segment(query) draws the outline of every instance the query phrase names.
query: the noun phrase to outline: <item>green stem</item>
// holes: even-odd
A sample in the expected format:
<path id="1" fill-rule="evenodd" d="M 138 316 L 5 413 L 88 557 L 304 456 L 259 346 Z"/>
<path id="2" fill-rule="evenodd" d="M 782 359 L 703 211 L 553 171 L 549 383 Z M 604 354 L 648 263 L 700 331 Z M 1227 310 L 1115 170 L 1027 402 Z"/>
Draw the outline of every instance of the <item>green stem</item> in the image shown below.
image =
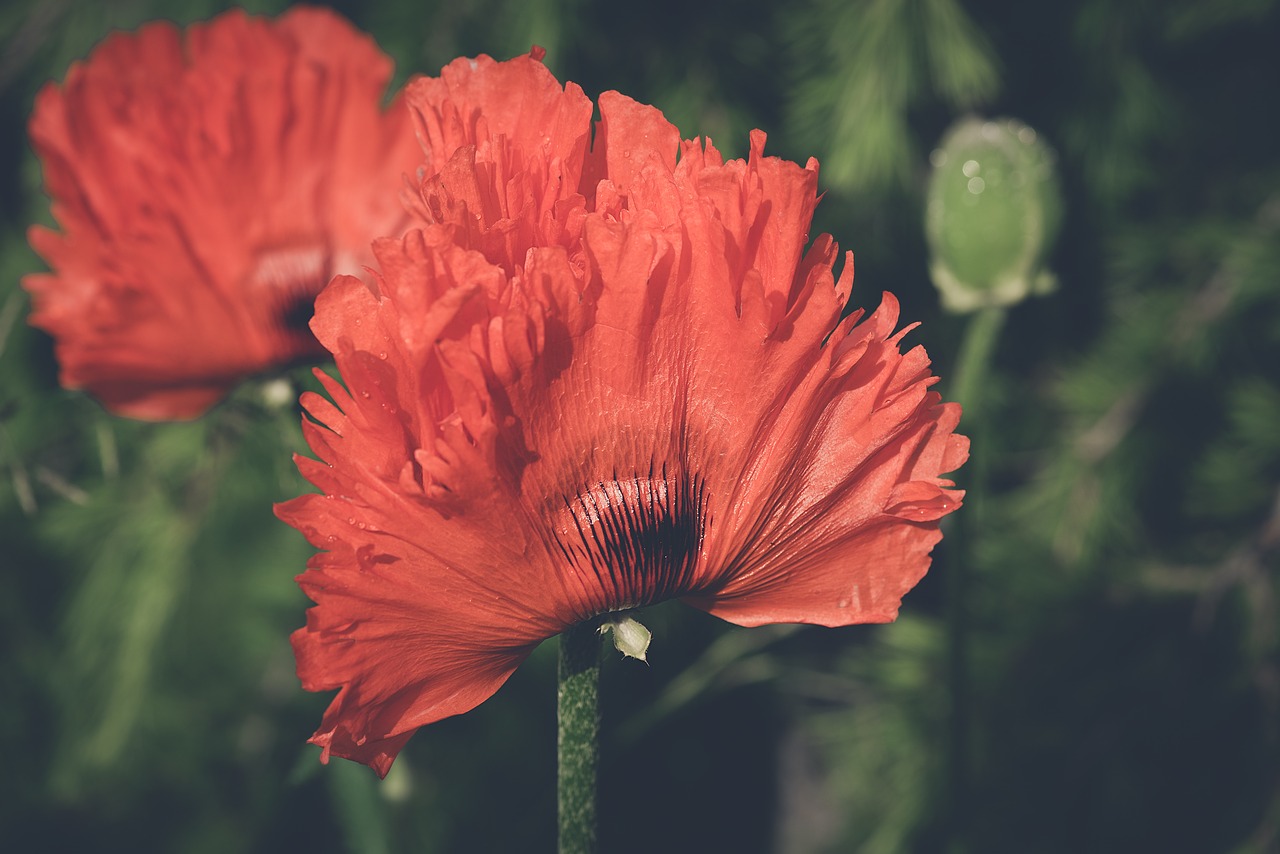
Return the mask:
<path id="1" fill-rule="evenodd" d="M 569 629 L 560 636 L 558 706 L 558 802 L 560 854 L 593 854 L 596 850 L 596 795 L 599 727 L 598 682 L 601 643 L 595 622 L 588 622 Z"/>
<path id="2" fill-rule="evenodd" d="M 989 307 L 981 310 L 971 317 L 958 355 L 956 372 L 952 395 L 964 408 L 965 421 L 970 427 L 978 421 L 978 414 L 982 408 L 982 389 L 996 344 L 1006 316 L 1006 310 L 1001 307 Z"/>
<path id="3" fill-rule="evenodd" d="M 952 530 L 948 534 L 948 551 L 953 557 L 947 569 L 948 688 L 951 704 L 948 756 L 948 788 L 950 792 L 950 852 L 962 852 L 967 848 L 970 780 L 969 743 L 970 717 L 968 627 L 968 578 L 975 532 L 980 531 L 985 482 L 987 437 L 986 414 L 983 398 L 992 357 L 1006 316 L 1005 308 L 984 308 L 970 319 L 958 354 L 953 396 L 963 407 L 962 429 L 972 440 L 971 458 L 966 471 L 966 509 L 958 514 Z"/>

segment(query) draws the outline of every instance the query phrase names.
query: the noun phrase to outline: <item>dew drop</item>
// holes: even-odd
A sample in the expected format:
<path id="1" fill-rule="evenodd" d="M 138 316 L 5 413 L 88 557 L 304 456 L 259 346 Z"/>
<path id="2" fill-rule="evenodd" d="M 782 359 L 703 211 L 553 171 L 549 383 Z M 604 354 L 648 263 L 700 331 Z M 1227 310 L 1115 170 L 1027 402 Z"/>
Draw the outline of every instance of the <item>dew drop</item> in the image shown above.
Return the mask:
<path id="1" fill-rule="evenodd" d="M 367 399 L 371 398 L 370 392 L 366 391 L 368 390 L 364 390 L 361 393 L 362 398 Z"/>
<path id="2" fill-rule="evenodd" d="M 378 358 L 385 361 L 388 357 L 388 353 L 385 351 L 380 351 L 378 354 Z"/>

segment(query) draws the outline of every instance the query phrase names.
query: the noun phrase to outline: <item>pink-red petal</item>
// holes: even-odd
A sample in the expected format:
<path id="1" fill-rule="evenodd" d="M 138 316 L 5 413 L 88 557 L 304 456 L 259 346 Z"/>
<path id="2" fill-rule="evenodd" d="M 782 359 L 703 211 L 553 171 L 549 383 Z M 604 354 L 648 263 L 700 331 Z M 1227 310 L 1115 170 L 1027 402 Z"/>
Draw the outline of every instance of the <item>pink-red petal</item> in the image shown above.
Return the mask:
<path id="1" fill-rule="evenodd" d="M 340 691 L 315 739 L 327 750 L 385 769 L 412 727 L 467 709 L 491 695 L 536 641 L 607 612 L 676 597 L 744 626 L 783 621 L 838 625 L 889 620 L 927 568 L 941 517 L 958 507 L 963 495 L 941 476 L 963 463 L 968 443 L 954 433 L 960 409 L 940 402 L 923 349 L 902 350 L 897 301 L 887 293 L 874 313 L 841 318 L 854 270 L 828 235 L 808 241 L 817 195 L 817 163 L 801 166 L 764 155 L 764 134 L 753 134 L 748 159 L 725 162 L 710 143 L 685 142 L 658 111 L 613 92 L 601 96 L 601 121 L 590 153 L 582 146 L 587 110 L 576 86 L 560 87 L 532 56 L 501 64 L 483 57 L 456 62 L 411 93 L 427 163 L 411 206 L 424 228 L 377 246 L 380 276 L 372 288 L 350 279 L 337 283 L 319 300 L 314 329 L 334 355 L 350 393 L 329 380 L 334 406 L 308 398 L 308 442 L 325 463 L 302 463 L 302 471 L 325 493 L 281 505 L 280 514 L 324 549 L 299 581 L 317 604 L 294 639 L 307 687 Z M 577 175 L 576 185 L 548 179 Z"/>
<path id="2" fill-rule="evenodd" d="M 403 231 L 405 216 L 394 195 L 402 174 L 416 166 L 415 144 L 403 109 L 382 112 L 381 103 L 392 63 L 370 39 L 327 10 L 297 8 L 271 22 L 235 10 L 182 31 L 167 23 L 150 24 L 135 34 L 112 34 L 85 62 L 72 65 L 62 86 L 50 84 L 39 94 L 29 128 L 60 230 L 32 229 L 30 243 L 54 271 L 23 279 L 35 302 L 31 322 L 54 336 L 64 386 L 89 390 L 114 412 L 152 419 L 195 418 L 247 376 L 323 353 L 306 328 L 313 298 L 337 271 L 359 274 L 373 259 L 368 247 L 373 237 Z"/>

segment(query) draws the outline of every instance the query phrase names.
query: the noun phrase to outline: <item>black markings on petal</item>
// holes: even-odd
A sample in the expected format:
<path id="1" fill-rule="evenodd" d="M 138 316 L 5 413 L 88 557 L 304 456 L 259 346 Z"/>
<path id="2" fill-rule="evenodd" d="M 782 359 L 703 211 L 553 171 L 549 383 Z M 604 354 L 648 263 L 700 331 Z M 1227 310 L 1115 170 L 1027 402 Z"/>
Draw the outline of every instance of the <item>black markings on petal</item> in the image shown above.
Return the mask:
<path id="1" fill-rule="evenodd" d="M 328 283 L 332 275 L 333 262 L 328 250 L 320 245 L 300 245 L 280 247 L 259 252 L 256 266 L 251 275 L 250 291 L 271 306 L 271 321 L 280 332 L 289 337 L 310 338 L 309 323 L 314 312 L 315 297 Z"/>
<path id="2" fill-rule="evenodd" d="M 303 334 L 309 329 L 309 324 L 314 313 L 314 303 L 315 295 L 303 292 L 291 295 L 290 300 L 283 304 L 278 314 L 277 322 L 280 327 L 292 333 Z"/>
<path id="3" fill-rule="evenodd" d="M 606 599 L 601 608 L 609 610 L 645 605 L 692 592 L 690 586 L 706 528 L 705 509 L 705 483 L 699 475 L 671 474 L 665 464 L 658 468 L 651 463 L 648 473 L 625 476 L 615 471 L 611 478 L 584 487 L 577 495 L 563 496 L 568 523 L 557 527 L 556 541 L 569 564 L 581 571 L 597 576 Z"/>

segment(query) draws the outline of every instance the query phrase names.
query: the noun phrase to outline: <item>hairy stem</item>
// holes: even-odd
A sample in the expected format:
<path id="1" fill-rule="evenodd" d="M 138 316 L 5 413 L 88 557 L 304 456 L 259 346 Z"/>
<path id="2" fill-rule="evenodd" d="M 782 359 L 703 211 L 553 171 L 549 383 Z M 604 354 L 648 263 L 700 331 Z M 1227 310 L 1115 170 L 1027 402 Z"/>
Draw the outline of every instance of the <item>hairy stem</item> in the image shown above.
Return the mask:
<path id="1" fill-rule="evenodd" d="M 596 850 L 596 797 L 599 723 L 598 686 L 601 643 L 595 622 L 588 622 L 565 631 L 560 638 L 558 702 L 558 806 L 560 854 L 593 854 Z"/>

